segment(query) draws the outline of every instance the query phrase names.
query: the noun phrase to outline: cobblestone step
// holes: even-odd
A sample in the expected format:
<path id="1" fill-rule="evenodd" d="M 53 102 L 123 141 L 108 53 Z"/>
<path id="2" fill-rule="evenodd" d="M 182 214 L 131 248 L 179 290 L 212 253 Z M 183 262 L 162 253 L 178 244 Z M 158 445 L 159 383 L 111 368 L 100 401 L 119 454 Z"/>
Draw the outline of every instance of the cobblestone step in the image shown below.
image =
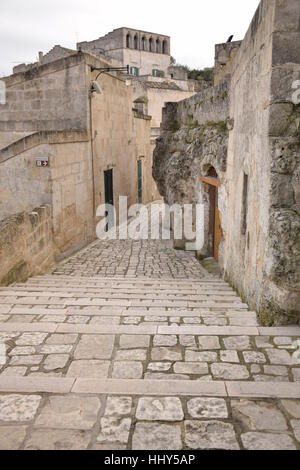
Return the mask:
<path id="1" fill-rule="evenodd" d="M 235 381 L 236 382 L 210 382 L 163 380 L 159 381 L 147 380 L 102 380 L 91 378 L 58 378 L 50 377 L 46 378 L 42 377 L 35 378 L 27 377 L 0 377 L 0 393 L 7 393 L 46 393 L 63 394 L 68 393 L 83 394 L 112 395 L 129 395 L 134 396 L 138 395 L 147 396 L 174 396 L 225 397 L 238 398 L 242 397 L 255 398 L 270 398 L 293 399 L 300 398 L 300 388 L 298 384 L 290 383 L 259 383 Z"/>
<path id="2" fill-rule="evenodd" d="M 43 331 L 64 333 L 68 332 L 92 334 L 146 334 L 172 335 L 179 336 L 190 335 L 205 336 L 260 336 L 291 336 L 296 337 L 300 336 L 300 326 L 267 327 L 223 326 L 200 326 L 196 325 L 178 326 L 162 326 L 158 321 L 156 325 L 144 326 L 122 325 L 97 325 L 57 323 L 50 323 L 36 322 L 32 323 L 20 322 L 2 322 L 0 325 L 0 332 L 12 332 L 16 331 L 20 332 L 29 331 Z"/>
<path id="3" fill-rule="evenodd" d="M 174 299 L 179 300 L 186 299 L 199 301 L 207 299 L 214 300 L 221 300 L 225 299 L 240 300 L 235 292 L 219 291 L 206 291 L 202 293 L 179 293 L 181 292 L 167 293 L 146 291 L 140 292 L 130 292 L 122 291 L 120 292 L 104 290 L 101 289 L 101 293 L 97 291 L 82 292 L 78 291 L 70 292 L 68 290 L 57 292 L 51 290 L 35 291 L 17 289 L 13 290 L 0 290 L 0 297 L 32 297 L 36 298 L 45 297 L 50 298 L 54 297 L 61 298 L 97 298 L 104 299 L 102 298 L 135 299 L 166 300 L 170 300 Z"/>
<path id="4" fill-rule="evenodd" d="M 207 276 L 190 254 L 161 251 L 161 244 L 139 245 L 140 254 L 147 253 L 149 246 L 155 260 L 159 259 L 159 267 L 148 260 L 145 266 L 145 276 L 138 277 L 139 262 L 135 254 L 127 255 L 134 245 L 103 245 L 96 243 L 57 267 L 60 274 L 34 277 L 26 283 L 0 289 L 0 341 L 6 345 L 6 362 L 0 365 L 0 447 L 15 449 L 41 448 L 137 449 L 141 448 L 188 449 L 247 449 L 253 448 L 300 449 L 300 361 L 295 354 L 300 343 L 300 326 L 266 328 L 259 326 L 256 315 L 223 280 Z M 113 274 L 110 265 L 114 250 L 122 256 L 126 250 L 129 268 L 122 265 L 125 275 L 119 276 L 116 261 Z M 100 264 L 105 276 L 88 275 L 99 270 Z"/>

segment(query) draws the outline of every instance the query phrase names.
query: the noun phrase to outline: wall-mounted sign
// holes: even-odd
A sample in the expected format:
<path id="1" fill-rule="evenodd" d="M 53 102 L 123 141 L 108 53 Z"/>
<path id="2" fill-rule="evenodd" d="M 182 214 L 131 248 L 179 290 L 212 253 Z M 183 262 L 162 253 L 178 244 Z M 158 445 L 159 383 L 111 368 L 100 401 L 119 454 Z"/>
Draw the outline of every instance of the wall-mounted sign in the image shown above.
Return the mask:
<path id="1" fill-rule="evenodd" d="M 36 160 L 36 166 L 39 167 L 48 167 L 49 165 L 49 158 L 48 156 L 44 156 L 42 157 L 37 157 Z"/>

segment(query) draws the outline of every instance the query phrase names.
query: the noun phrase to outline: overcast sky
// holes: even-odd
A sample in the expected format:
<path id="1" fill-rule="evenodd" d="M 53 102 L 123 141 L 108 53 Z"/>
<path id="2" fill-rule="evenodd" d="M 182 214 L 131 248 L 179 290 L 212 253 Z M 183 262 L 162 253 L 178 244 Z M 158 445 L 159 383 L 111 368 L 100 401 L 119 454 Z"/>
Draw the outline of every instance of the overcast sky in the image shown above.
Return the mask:
<path id="1" fill-rule="evenodd" d="M 234 34 L 236 40 L 243 39 L 260 0 L 94 0 L 0 0 L 0 75 L 8 75 L 14 65 L 24 62 L 28 63 L 36 60 L 38 51 L 48 52 L 56 43 L 74 49 L 77 41 L 97 39 L 113 29 L 123 26 L 164 34 L 171 36 L 171 52 L 178 62 L 194 67 L 212 66 L 214 58 L 214 44 L 226 41 L 230 34 Z"/>

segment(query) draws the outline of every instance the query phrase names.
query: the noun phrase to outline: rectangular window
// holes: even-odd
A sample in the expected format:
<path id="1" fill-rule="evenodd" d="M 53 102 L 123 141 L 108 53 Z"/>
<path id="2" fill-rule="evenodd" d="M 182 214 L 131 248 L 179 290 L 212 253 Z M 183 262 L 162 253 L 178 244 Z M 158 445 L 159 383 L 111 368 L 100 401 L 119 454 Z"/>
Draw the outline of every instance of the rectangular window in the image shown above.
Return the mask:
<path id="1" fill-rule="evenodd" d="M 241 232 L 245 237 L 247 230 L 247 226 L 248 206 L 248 175 L 244 173 L 243 182 L 243 193 L 242 208 L 241 227 Z"/>
<path id="2" fill-rule="evenodd" d="M 138 187 L 138 203 L 141 204 L 142 204 L 142 161 L 140 160 L 138 160 L 137 165 L 137 169 Z"/>
<path id="3" fill-rule="evenodd" d="M 130 67 L 129 72 L 130 70 L 130 75 L 135 76 L 139 76 L 139 69 L 136 67 Z"/>
<path id="4" fill-rule="evenodd" d="M 164 71 L 157 69 L 153 69 L 152 72 L 152 76 L 157 77 L 163 78 L 165 74 L 164 75 Z"/>

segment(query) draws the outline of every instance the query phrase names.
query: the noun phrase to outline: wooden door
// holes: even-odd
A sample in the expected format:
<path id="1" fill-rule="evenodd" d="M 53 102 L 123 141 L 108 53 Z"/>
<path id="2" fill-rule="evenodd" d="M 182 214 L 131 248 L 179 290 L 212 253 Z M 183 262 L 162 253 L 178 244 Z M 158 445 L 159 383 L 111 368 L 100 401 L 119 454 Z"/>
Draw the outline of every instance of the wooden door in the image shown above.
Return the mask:
<path id="1" fill-rule="evenodd" d="M 211 241 L 209 245 L 210 251 L 210 255 L 214 257 L 218 262 L 219 258 L 219 248 L 222 238 L 222 234 L 220 212 L 218 206 L 218 189 L 220 186 L 220 182 L 215 173 L 214 176 L 201 177 L 200 181 L 208 186 L 209 202 L 209 233 Z"/>
<path id="2" fill-rule="evenodd" d="M 215 198 L 214 219 L 214 257 L 218 262 L 219 260 L 219 247 L 222 239 L 222 235 L 221 222 L 220 213 L 218 207 L 218 191 L 219 190 L 215 189 Z"/>
<path id="3" fill-rule="evenodd" d="M 104 172 L 105 193 L 105 204 L 114 205 L 113 186 L 113 171 L 112 169 Z M 108 219 L 108 223 L 106 229 L 106 231 L 110 230 L 115 224 L 115 222 L 114 218 L 110 213 L 106 212 L 106 216 Z"/>

